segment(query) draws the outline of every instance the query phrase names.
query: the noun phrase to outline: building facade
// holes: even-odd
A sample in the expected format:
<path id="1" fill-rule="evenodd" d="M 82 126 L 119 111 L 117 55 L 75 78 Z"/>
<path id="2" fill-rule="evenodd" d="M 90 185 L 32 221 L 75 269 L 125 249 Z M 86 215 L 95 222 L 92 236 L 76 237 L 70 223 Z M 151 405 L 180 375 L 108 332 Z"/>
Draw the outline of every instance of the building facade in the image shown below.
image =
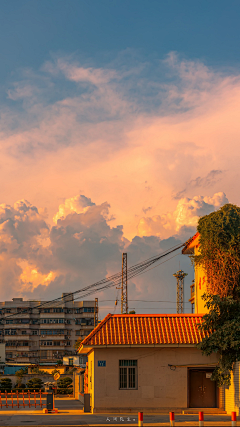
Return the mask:
<path id="1" fill-rule="evenodd" d="M 97 324 L 97 318 L 98 314 L 97 301 L 75 301 L 72 294 L 62 294 L 61 300 L 53 302 L 41 301 L 24 301 L 23 298 L 15 298 L 11 301 L 0 302 L 0 342 L 5 344 L 6 348 L 6 362 L 31 363 L 55 363 L 60 360 L 65 356 L 76 354 L 75 343 L 80 338 L 85 338 L 94 328 Z"/>
<path id="2" fill-rule="evenodd" d="M 214 411 L 222 412 L 222 390 L 217 387 L 216 382 L 211 380 L 211 375 L 219 357 L 215 354 L 208 357 L 202 355 L 201 351 L 196 348 L 196 344 L 205 337 L 205 333 L 199 330 L 198 325 L 202 321 L 202 316 L 190 314 L 162 315 L 158 314 L 138 315 L 115 315 L 109 314 L 89 336 L 85 338 L 80 349 L 80 354 L 88 354 L 88 364 L 85 376 L 85 393 L 90 393 L 91 412 L 116 412 L 133 411 L 154 412 L 164 408 L 169 411 L 182 410 L 189 408 L 215 408 Z"/>

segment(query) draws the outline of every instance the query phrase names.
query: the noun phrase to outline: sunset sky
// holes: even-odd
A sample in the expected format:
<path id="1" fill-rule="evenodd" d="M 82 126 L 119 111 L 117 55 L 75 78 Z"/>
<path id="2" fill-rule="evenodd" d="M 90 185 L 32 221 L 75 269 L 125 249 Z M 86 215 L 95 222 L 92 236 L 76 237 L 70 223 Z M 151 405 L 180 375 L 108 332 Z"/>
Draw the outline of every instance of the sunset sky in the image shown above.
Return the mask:
<path id="1" fill-rule="evenodd" d="M 210 1 L 106 0 L 2 0 L 0 18 L 0 136 L 1 140 L 0 245 L 0 275 L 1 301 L 22 295 L 26 299 L 51 299 L 80 288 L 121 270 L 121 253 L 127 251 L 129 265 L 142 261 L 186 240 L 195 233 L 198 217 L 207 214 L 229 202 L 240 205 L 239 181 L 240 131 L 240 60 L 239 1 Z M 176 290 L 175 279 L 172 275 L 179 267 L 187 271 L 185 301 L 189 299 L 189 286 L 193 278 L 193 269 L 187 257 L 179 255 L 129 283 L 129 307 L 139 312 L 175 312 Z M 118 291 L 114 289 L 91 296 L 99 298 L 101 318 L 109 312 L 119 313 L 120 307 L 113 305 Z M 190 312 L 189 302 L 184 308 Z"/>

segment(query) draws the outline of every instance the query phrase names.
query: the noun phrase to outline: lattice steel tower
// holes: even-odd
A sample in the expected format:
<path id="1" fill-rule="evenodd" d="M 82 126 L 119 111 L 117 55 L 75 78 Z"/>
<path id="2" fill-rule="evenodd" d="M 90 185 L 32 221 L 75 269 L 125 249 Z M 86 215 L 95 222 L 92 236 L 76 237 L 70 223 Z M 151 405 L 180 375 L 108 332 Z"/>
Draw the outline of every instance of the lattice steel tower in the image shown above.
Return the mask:
<path id="1" fill-rule="evenodd" d="M 187 273 L 184 273 L 183 270 L 180 270 L 176 272 L 178 273 L 173 274 L 174 278 L 175 276 L 177 280 L 177 313 L 179 314 L 184 312 L 184 279 L 186 275 L 187 277 Z"/>
<path id="2" fill-rule="evenodd" d="M 127 314 L 128 312 L 128 302 L 127 283 L 127 253 L 123 253 L 122 256 L 122 276 L 121 295 L 121 314 Z"/>

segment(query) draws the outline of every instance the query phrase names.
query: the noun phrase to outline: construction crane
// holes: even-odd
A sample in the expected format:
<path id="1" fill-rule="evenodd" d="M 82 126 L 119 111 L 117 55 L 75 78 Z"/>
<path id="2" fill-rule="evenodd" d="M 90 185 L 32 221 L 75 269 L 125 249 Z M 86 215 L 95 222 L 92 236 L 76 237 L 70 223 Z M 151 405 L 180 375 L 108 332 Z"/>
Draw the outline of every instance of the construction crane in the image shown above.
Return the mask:
<path id="1" fill-rule="evenodd" d="M 188 275 L 182 270 L 180 270 L 176 272 L 178 273 L 173 274 L 174 278 L 175 276 L 177 280 L 177 313 L 180 314 L 184 312 L 184 278 Z"/>

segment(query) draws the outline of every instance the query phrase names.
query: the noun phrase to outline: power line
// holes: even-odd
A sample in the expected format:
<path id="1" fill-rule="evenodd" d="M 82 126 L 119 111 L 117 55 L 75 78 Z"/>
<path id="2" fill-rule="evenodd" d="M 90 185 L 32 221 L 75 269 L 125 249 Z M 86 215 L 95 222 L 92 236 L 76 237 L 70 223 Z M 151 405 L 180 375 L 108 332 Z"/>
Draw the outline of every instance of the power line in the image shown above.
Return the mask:
<path id="1" fill-rule="evenodd" d="M 76 291 L 65 294 L 64 297 L 59 297 L 54 299 L 50 301 L 46 301 L 33 307 L 29 308 L 23 309 L 17 313 L 11 314 L 4 317 L 4 320 L 14 316 L 21 314 L 27 313 L 31 309 L 39 309 L 46 306 L 50 307 L 53 303 L 57 303 L 57 304 L 53 306 L 57 307 L 58 303 L 60 305 L 65 301 L 67 301 L 67 298 L 77 294 L 81 294 L 81 296 L 75 299 L 83 298 L 90 295 L 120 284 L 122 279 L 122 273 L 121 271 L 92 284 L 87 286 L 83 288 Z M 130 279 L 152 269 L 151 266 L 162 258 L 174 252 L 184 246 L 186 245 L 183 242 L 182 244 L 174 246 L 168 250 L 156 256 L 151 257 L 143 261 L 132 266 L 127 269 L 128 279 Z"/>

